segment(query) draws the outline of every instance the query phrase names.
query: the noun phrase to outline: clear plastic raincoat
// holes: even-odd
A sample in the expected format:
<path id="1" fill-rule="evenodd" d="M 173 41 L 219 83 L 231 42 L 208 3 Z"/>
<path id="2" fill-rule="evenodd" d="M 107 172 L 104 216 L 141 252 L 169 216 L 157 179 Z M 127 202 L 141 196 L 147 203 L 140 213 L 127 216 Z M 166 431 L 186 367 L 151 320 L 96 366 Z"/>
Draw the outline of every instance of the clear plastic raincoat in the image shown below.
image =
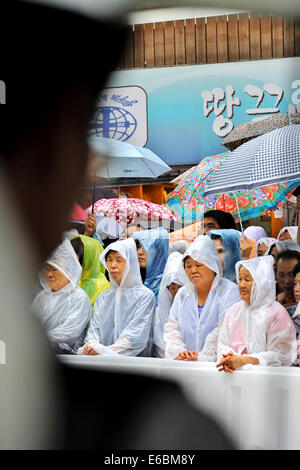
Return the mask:
<path id="1" fill-rule="evenodd" d="M 290 234 L 291 238 L 294 242 L 297 242 L 297 238 L 298 228 L 297 226 L 285 226 L 287 227 L 283 227 L 278 234 L 277 239 L 278 240 L 280 240 L 280 236 L 286 231 Z"/>
<path id="2" fill-rule="evenodd" d="M 216 230 L 212 230 L 207 233 L 208 236 L 217 235 L 221 237 L 223 245 L 224 251 L 224 270 L 223 277 L 232 281 L 236 283 L 236 277 L 235 264 L 241 260 L 240 235 L 238 231 L 234 229 L 220 229 Z"/>
<path id="3" fill-rule="evenodd" d="M 158 350 L 156 354 L 163 358 L 165 354 L 165 343 L 163 339 L 163 334 L 165 323 L 167 322 L 172 304 L 174 299 L 167 287 L 172 283 L 175 283 L 183 287 L 187 282 L 187 277 L 182 269 L 183 257 L 181 253 L 175 251 L 169 255 L 168 260 L 163 275 L 158 297 L 158 304 L 156 309 L 154 327 L 154 338 L 153 342 Z"/>
<path id="4" fill-rule="evenodd" d="M 178 240 L 174 242 L 170 242 L 169 247 L 169 254 L 171 254 L 173 252 L 178 252 L 184 254 L 190 243 L 185 240 Z"/>
<path id="5" fill-rule="evenodd" d="M 47 262 L 63 273 L 70 281 L 66 286 L 55 292 L 50 289 L 46 282 L 44 270 L 40 275 L 40 282 L 43 289 L 36 296 L 33 303 L 33 307 L 44 326 L 50 342 L 52 346 L 57 347 L 59 343 L 65 343 L 72 348 L 77 348 L 82 344 L 85 332 L 92 310 L 91 304 L 88 296 L 78 285 L 82 269 L 70 241 L 66 238 L 57 248 L 50 257 Z"/>
<path id="6" fill-rule="evenodd" d="M 97 297 L 101 292 L 110 288 L 110 284 L 105 276 L 105 269 L 103 265 L 100 261 L 100 256 L 103 251 L 103 248 L 99 241 L 87 236 L 81 235 L 72 238 L 80 238 L 84 246 L 84 253 L 82 265 L 82 272 L 79 285 L 88 295 L 93 306 Z"/>
<path id="7" fill-rule="evenodd" d="M 274 246 L 276 247 L 278 254 L 283 252 L 286 251 L 300 251 L 300 247 L 297 243 L 290 239 L 285 239 L 287 240 L 280 241 L 276 240 L 273 244 L 272 243 L 266 253 L 266 255 L 270 254 L 271 251 Z"/>
<path id="8" fill-rule="evenodd" d="M 240 266 L 244 266 L 250 273 L 254 281 L 251 292 L 250 306 L 242 300 L 227 310 L 224 320 L 220 329 L 217 350 L 217 357 L 218 361 L 222 358 L 222 354 L 232 352 L 239 355 L 244 354 L 257 358 L 261 366 L 289 366 L 293 364 L 297 356 L 296 332 L 293 323 L 286 309 L 276 301 L 275 286 L 275 280 L 273 266 L 273 256 L 263 256 L 239 262 L 236 267 L 238 279 Z"/>
<path id="9" fill-rule="evenodd" d="M 199 317 L 198 308 L 198 301 L 196 289 L 185 273 L 182 263 L 181 269 L 186 277 L 186 285 L 180 289 L 175 297 L 173 304 L 170 311 L 169 319 L 165 326 L 164 333 L 164 339 L 166 343 L 166 347 L 165 358 L 174 358 L 181 352 L 187 350 L 192 350 L 200 352 L 199 356 L 199 360 L 215 360 L 218 334 L 219 328 L 225 315 L 226 310 L 232 305 L 240 300 L 240 297 L 237 285 L 231 281 L 222 278 L 222 267 L 218 254 L 214 245 L 209 236 L 200 235 L 190 246 L 183 257 L 189 256 L 198 262 L 203 264 L 216 273 L 211 289 Z"/>
<path id="10" fill-rule="evenodd" d="M 270 248 L 275 244 L 276 244 L 277 240 L 275 238 L 269 237 L 263 237 L 257 240 L 257 249 L 256 254 L 258 251 L 258 249 L 261 244 L 265 244 L 268 248 L 268 249 L 265 254 L 266 255 L 270 254 L 269 253 Z"/>
<path id="11" fill-rule="evenodd" d="M 146 271 L 146 277 L 144 285 L 153 291 L 157 300 L 162 277 L 168 257 L 169 251 L 169 235 L 166 229 L 159 227 L 154 229 L 138 231 L 132 234 L 132 238 L 139 241 L 143 247 L 147 252 L 148 257 Z"/>
<path id="12" fill-rule="evenodd" d="M 78 235 L 79 235 L 79 234 L 78 230 L 74 229 L 70 229 L 70 230 L 64 232 L 62 238 L 62 242 L 65 239 L 69 239 L 69 240 Z"/>
<path id="13" fill-rule="evenodd" d="M 118 252 L 127 260 L 120 287 L 111 277 L 111 288 L 101 293 L 96 300 L 93 314 L 85 340 L 85 344 L 89 343 L 92 348 L 100 355 L 109 355 L 122 354 L 130 356 L 150 356 L 152 348 L 152 327 L 155 310 L 155 297 L 152 291 L 143 285 L 141 279 L 136 247 L 134 240 L 130 237 L 129 239 L 112 243 L 107 247 L 101 255 L 101 260 L 106 268 L 105 256 L 111 249 Z M 78 354 L 83 353 L 83 348 L 79 348 Z"/>
<path id="14" fill-rule="evenodd" d="M 248 226 L 244 231 L 245 236 L 248 238 L 250 238 L 255 241 L 258 241 L 260 238 L 267 237 L 267 234 L 264 228 L 260 226 Z"/>

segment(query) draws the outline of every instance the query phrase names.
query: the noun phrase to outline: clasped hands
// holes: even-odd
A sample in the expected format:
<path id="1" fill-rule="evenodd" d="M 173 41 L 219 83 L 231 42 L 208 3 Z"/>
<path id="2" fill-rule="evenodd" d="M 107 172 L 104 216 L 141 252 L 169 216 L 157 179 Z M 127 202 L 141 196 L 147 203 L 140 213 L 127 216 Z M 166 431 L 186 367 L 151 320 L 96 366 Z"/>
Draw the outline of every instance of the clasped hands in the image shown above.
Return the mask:
<path id="1" fill-rule="evenodd" d="M 236 355 L 231 351 L 226 354 L 221 355 L 224 357 L 220 361 L 216 366 L 220 372 L 221 371 L 232 373 L 233 371 L 249 362 L 256 363 L 259 361 L 257 360 L 252 360 L 247 356 Z M 192 361 L 198 361 L 198 351 L 188 350 L 180 353 L 174 358 L 175 360 Z"/>
<path id="2" fill-rule="evenodd" d="M 223 357 L 217 365 L 219 371 L 223 371 L 232 373 L 236 369 L 245 365 L 248 364 L 256 365 L 260 363 L 258 358 L 246 355 L 236 355 L 231 351 L 226 354 L 223 354 Z"/>
<path id="3" fill-rule="evenodd" d="M 236 369 L 244 365 L 243 357 L 238 355 L 233 354 L 232 350 L 226 354 L 221 355 L 224 356 L 216 366 L 220 372 L 221 371 L 232 373 L 235 369 Z"/>

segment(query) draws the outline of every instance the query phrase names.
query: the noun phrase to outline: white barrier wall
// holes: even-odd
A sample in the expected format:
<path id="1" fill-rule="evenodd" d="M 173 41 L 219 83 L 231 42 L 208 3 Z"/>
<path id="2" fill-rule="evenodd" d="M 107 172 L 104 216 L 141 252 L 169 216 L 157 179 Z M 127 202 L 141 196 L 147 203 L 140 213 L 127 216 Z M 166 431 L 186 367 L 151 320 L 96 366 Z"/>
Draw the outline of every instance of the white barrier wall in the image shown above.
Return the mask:
<path id="1" fill-rule="evenodd" d="M 85 356 L 57 355 L 58 359 L 69 365 L 89 367 L 112 371 L 120 371 L 138 373 L 175 381 L 181 386 L 187 397 L 193 404 L 211 414 L 234 440 L 238 448 L 243 449 L 294 450 L 300 449 L 300 434 L 299 430 L 300 416 L 300 367 L 272 367 L 249 366 L 244 370 L 238 370 L 231 374 L 217 371 L 215 363 L 187 362 L 150 358 Z"/>

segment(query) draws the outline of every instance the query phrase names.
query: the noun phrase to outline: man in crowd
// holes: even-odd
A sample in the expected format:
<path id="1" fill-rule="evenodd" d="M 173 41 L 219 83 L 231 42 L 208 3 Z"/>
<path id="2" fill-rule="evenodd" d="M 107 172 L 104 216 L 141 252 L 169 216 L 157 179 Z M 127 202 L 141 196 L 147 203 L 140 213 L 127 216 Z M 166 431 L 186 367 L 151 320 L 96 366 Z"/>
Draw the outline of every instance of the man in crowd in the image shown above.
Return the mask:
<path id="1" fill-rule="evenodd" d="M 232 215 L 229 213 L 219 210 L 211 210 L 204 213 L 204 234 L 205 234 L 209 231 L 215 229 L 234 229 L 236 228 L 235 221 Z"/>
<path id="2" fill-rule="evenodd" d="M 276 279 L 279 290 L 277 297 L 277 301 L 281 303 L 284 307 L 289 307 L 297 303 L 294 296 L 294 285 L 295 277 L 293 272 L 295 267 L 300 261 L 300 253 L 296 251 L 283 251 L 277 255 L 275 267 Z"/>

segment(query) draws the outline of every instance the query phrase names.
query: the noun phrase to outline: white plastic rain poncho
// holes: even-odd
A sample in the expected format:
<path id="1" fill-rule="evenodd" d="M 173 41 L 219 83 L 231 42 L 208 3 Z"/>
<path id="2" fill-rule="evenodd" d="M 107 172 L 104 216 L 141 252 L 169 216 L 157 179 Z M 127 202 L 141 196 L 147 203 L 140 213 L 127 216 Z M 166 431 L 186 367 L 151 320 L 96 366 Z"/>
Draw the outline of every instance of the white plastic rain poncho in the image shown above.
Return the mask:
<path id="1" fill-rule="evenodd" d="M 111 288 L 99 294 L 95 302 L 93 314 L 85 340 L 85 344 L 89 343 L 92 348 L 100 355 L 124 354 L 130 356 L 150 356 L 152 347 L 152 326 L 155 310 L 155 297 L 152 291 L 143 285 L 137 255 L 136 245 L 133 239 L 128 239 L 111 243 L 103 252 L 100 257 L 102 263 L 107 268 L 105 257 L 110 250 L 118 251 L 126 261 L 120 287 L 110 276 Z M 84 348 L 80 348 L 77 353 L 82 354 Z"/>
<path id="2" fill-rule="evenodd" d="M 182 254 L 184 254 L 189 245 L 189 243 L 185 240 L 178 240 L 174 242 L 171 242 L 169 245 L 169 254 L 173 253 L 174 252 L 178 252 Z"/>
<path id="3" fill-rule="evenodd" d="M 239 262 L 236 267 L 238 280 L 240 267 L 244 266 L 250 273 L 254 281 L 252 287 L 250 301 L 250 306 L 242 300 L 228 309 L 219 332 L 217 355 L 218 361 L 222 358 L 222 354 L 232 352 L 239 355 L 244 354 L 257 358 L 261 366 L 289 366 L 293 364 L 297 356 L 296 332 L 292 321 L 286 309 L 276 301 L 275 286 L 275 280 L 273 266 L 273 256 L 263 256 Z"/>
<path id="4" fill-rule="evenodd" d="M 171 307 L 174 299 L 167 287 L 172 283 L 175 283 L 183 287 L 187 282 L 187 277 L 182 269 L 183 257 L 181 253 L 174 251 L 169 255 L 163 275 L 158 296 L 158 304 L 156 309 L 154 327 L 154 343 L 159 352 L 159 356 L 164 356 L 165 344 L 163 337 L 164 326 L 168 319 Z"/>
<path id="5" fill-rule="evenodd" d="M 78 230 L 74 229 L 70 229 L 70 230 L 63 232 L 62 240 L 66 239 L 70 240 L 75 236 L 79 235 L 79 234 Z"/>
<path id="6" fill-rule="evenodd" d="M 277 239 L 278 240 L 280 240 L 280 236 L 285 232 L 287 231 L 290 235 L 292 240 L 295 242 L 297 242 L 297 238 L 298 228 L 297 226 L 285 226 L 287 227 L 283 227 L 278 234 Z"/>
<path id="7" fill-rule="evenodd" d="M 66 286 L 55 292 L 47 285 L 44 270 L 40 275 L 40 282 L 43 289 L 36 296 L 33 303 L 33 307 L 44 326 L 50 342 L 55 348 L 61 343 L 65 343 L 70 347 L 76 349 L 82 344 L 88 322 L 92 311 L 91 304 L 87 295 L 78 285 L 80 278 L 82 269 L 74 250 L 69 240 L 65 239 L 52 254 L 46 263 L 53 266 L 63 273 L 70 281 Z"/>
<path id="8" fill-rule="evenodd" d="M 148 259 L 147 257 L 146 277 L 144 285 L 153 291 L 157 300 L 162 277 L 169 253 L 169 235 L 166 229 L 159 227 L 154 229 L 137 231 L 132 234 L 132 238 L 139 241 L 140 243 L 147 252 Z"/>
<path id="9" fill-rule="evenodd" d="M 232 305 L 240 300 L 240 297 L 237 285 L 231 281 L 222 278 L 222 267 L 218 254 L 214 245 L 209 236 L 200 235 L 190 246 L 185 253 L 184 258 L 189 256 L 198 262 L 203 264 L 216 273 L 213 283 L 199 318 L 198 307 L 198 301 L 196 289 L 190 281 L 184 270 L 183 263 L 181 269 L 186 277 L 186 285 L 180 289 L 175 297 L 173 304 L 170 311 L 169 319 L 165 326 L 164 333 L 164 339 L 166 343 L 165 358 L 174 358 L 181 352 L 187 350 L 202 351 L 199 355 L 199 360 L 215 360 L 217 344 L 218 330 L 227 309 Z"/>
<path id="10" fill-rule="evenodd" d="M 269 253 L 270 248 L 275 244 L 276 244 L 277 240 L 275 238 L 269 237 L 263 237 L 257 240 L 257 247 L 256 254 L 258 251 L 258 249 L 261 244 L 265 244 L 268 248 L 264 255 L 268 255 Z"/>
<path id="11" fill-rule="evenodd" d="M 290 239 L 285 239 L 287 240 L 280 241 L 276 241 L 275 245 L 277 250 L 278 254 L 283 252 L 286 251 L 300 251 L 300 247 L 297 243 Z M 269 249 L 267 253 L 269 254 L 274 245 L 273 243 Z"/>
<path id="12" fill-rule="evenodd" d="M 250 238 L 255 241 L 258 241 L 260 238 L 267 237 L 267 234 L 264 228 L 260 226 L 248 226 L 244 231 L 244 235 L 248 238 Z"/>

